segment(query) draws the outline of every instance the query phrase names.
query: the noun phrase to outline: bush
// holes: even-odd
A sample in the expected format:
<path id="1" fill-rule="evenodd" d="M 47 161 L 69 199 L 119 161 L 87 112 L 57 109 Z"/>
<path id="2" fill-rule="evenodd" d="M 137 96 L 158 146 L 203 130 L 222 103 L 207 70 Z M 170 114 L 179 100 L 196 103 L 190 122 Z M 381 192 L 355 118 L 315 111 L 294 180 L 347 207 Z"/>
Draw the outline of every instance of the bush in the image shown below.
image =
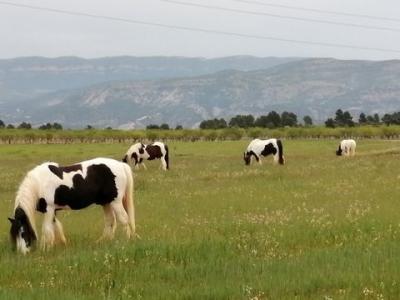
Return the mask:
<path id="1" fill-rule="evenodd" d="M 260 128 L 253 128 L 249 130 L 248 129 L 247 135 L 252 138 L 254 139 L 256 138 L 260 138 L 262 136 L 263 130 Z"/>
<path id="2" fill-rule="evenodd" d="M 243 129 L 237 128 L 225 128 L 227 129 L 223 129 L 221 133 L 221 137 L 225 139 L 238 140 L 242 138 L 244 136 L 245 132 Z"/>

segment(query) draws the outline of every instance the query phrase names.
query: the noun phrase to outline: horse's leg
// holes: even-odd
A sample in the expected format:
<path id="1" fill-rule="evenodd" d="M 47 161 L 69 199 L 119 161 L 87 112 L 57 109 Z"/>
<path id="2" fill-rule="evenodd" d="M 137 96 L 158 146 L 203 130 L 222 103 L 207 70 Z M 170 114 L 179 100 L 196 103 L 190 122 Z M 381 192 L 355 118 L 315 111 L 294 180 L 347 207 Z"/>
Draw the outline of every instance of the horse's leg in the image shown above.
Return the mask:
<path id="1" fill-rule="evenodd" d="M 254 157 L 259 164 L 261 164 L 260 159 L 260 157 L 253 153 L 251 156 L 251 159 L 254 155 Z"/>
<path id="2" fill-rule="evenodd" d="M 47 206 L 47 211 L 44 216 L 42 227 L 41 247 L 42 251 L 50 248 L 54 245 L 55 237 L 54 228 L 53 223 L 55 215 L 54 214 L 54 210 L 48 208 Z"/>
<path id="3" fill-rule="evenodd" d="M 132 233 L 131 228 L 129 224 L 129 218 L 127 213 L 124 207 L 123 206 L 122 202 L 119 198 L 111 203 L 111 206 L 119 222 L 124 226 L 128 239 L 131 237 Z"/>
<path id="4" fill-rule="evenodd" d="M 277 152 L 274 156 L 273 154 L 273 160 L 274 164 L 278 164 L 279 160 L 279 156 Z"/>
<path id="5" fill-rule="evenodd" d="M 102 236 L 97 240 L 98 242 L 104 239 L 113 239 L 116 227 L 115 215 L 113 209 L 110 204 L 106 204 L 103 206 L 104 216 L 104 222 L 105 220 L 104 230 Z"/>
<path id="6" fill-rule="evenodd" d="M 165 158 L 166 157 L 161 157 L 162 168 L 165 172 L 167 169 L 167 164 Z"/>
<path id="7" fill-rule="evenodd" d="M 143 167 L 144 170 L 148 170 L 147 169 L 146 165 L 142 162 L 143 163 L 140 163 Z"/>
<path id="8" fill-rule="evenodd" d="M 60 241 L 61 243 L 65 245 L 66 243 L 66 239 L 64 234 L 63 227 L 60 221 L 55 217 L 54 218 L 53 223 L 55 236 L 55 240 L 56 242 Z"/>

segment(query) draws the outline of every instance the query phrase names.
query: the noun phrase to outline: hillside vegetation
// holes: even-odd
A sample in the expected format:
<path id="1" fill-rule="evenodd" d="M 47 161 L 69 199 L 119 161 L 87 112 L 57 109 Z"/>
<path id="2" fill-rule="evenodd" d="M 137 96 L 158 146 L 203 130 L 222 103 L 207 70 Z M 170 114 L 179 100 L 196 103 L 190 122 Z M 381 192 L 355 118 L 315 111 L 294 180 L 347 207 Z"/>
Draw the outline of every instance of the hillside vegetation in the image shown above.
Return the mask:
<path id="1" fill-rule="evenodd" d="M 33 84 L 35 80 L 34 73 L 28 72 L 30 80 L 14 79 L 9 82 L 13 72 L 2 72 L 2 91 L 13 90 L 2 96 L 0 106 L 2 113 L 1 118 L 8 123 L 28 120 L 35 125 L 45 122 L 58 122 L 67 127 L 84 127 L 87 123 L 100 127 L 142 128 L 149 124 L 168 123 L 174 127 L 179 124 L 189 127 L 196 126 L 203 120 L 218 117 L 228 118 L 238 114 L 251 114 L 258 116 L 274 110 L 280 113 L 284 111 L 294 112 L 301 118 L 307 114 L 317 123 L 322 123 L 339 108 L 358 116 L 361 112 L 368 114 L 392 113 L 399 110 L 400 88 L 400 61 L 346 61 L 331 59 L 273 60 L 250 58 L 238 58 L 225 61 L 197 61 L 198 66 L 191 68 L 191 63 L 182 59 L 160 61 L 159 70 L 155 61 L 147 69 L 159 74 L 149 78 L 143 73 L 143 77 L 139 78 L 143 65 L 136 65 L 122 59 L 119 64 L 94 67 L 92 61 L 78 66 L 71 62 L 66 62 L 63 71 L 58 71 L 58 67 L 54 67 L 54 81 L 60 80 L 53 88 L 42 86 L 38 83 L 34 92 L 31 86 L 24 90 L 22 82 Z M 44 80 L 43 85 L 52 85 L 51 71 Z M 181 70 L 182 63 L 186 71 L 178 74 L 170 69 Z M 246 70 L 244 61 L 254 60 Z M 195 74 L 188 74 L 190 70 L 198 70 L 202 70 Z M 64 83 L 72 85 L 62 87 L 58 84 Z M 79 68 L 88 67 L 86 73 Z M 92 77 L 88 76 L 93 72 L 98 75 Z M 18 97 L 29 94 L 28 98 Z M 76 73 L 72 72 L 76 66 Z"/>

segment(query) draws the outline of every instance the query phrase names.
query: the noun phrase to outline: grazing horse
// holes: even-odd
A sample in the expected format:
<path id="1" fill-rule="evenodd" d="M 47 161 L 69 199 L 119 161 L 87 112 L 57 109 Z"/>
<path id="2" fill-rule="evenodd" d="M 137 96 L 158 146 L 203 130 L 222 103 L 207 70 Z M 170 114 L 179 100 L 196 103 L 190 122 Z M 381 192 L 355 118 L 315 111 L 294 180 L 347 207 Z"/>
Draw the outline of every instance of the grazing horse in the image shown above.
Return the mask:
<path id="1" fill-rule="evenodd" d="M 141 143 L 137 143 L 131 146 L 126 153 L 122 161 L 129 164 L 133 166 L 138 170 L 141 164 L 145 170 L 147 169 L 143 161 L 148 160 L 160 159 L 162 164 L 162 169 L 165 170 L 169 169 L 169 151 L 168 146 L 161 142 L 154 142 L 153 144 L 147 145 Z"/>
<path id="2" fill-rule="evenodd" d="M 274 162 L 283 165 L 285 161 L 283 154 L 283 148 L 281 140 L 277 139 L 271 139 L 263 140 L 259 139 L 255 139 L 250 142 L 244 154 L 244 160 L 246 165 L 250 165 L 253 155 L 257 161 L 261 165 L 261 156 L 267 156 L 271 154 L 273 155 Z"/>
<path id="3" fill-rule="evenodd" d="M 337 152 L 336 150 L 336 155 L 339 156 L 343 156 L 341 155 L 348 156 L 355 156 L 356 144 L 355 140 L 351 139 L 345 139 L 347 140 L 342 140 L 339 145 Z"/>
<path id="4" fill-rule="evenodd" d="M 116 218 L 124 226 L 128 239 L 135 233 L 135 223 L 133 193 L 133 180 L 131 170 L 127 164 L 108 158 L 97 158 L 72 165 L 63 167 L 53 162 L 47 162 L 37 166 L 27 173 L 19 187 L 15 200 L 14 217 L 9 219 L 11 223 L 10 236 L 14 247 L 19 252 L 25 254 L 29 252 L 37 239 L 37 233 L 35 223 L 35 210 L 44 214 L 42 228 L 41 245 L 42 251 L 50 248 L 57 242 L 66 243 L 62 225 L 56 217 L 56 211 L 64 209 L 80 210 L 92 204 L 102 205 L 104 211 L 105 227 L 101 238 L 113 238 L 116 226 Z"/>

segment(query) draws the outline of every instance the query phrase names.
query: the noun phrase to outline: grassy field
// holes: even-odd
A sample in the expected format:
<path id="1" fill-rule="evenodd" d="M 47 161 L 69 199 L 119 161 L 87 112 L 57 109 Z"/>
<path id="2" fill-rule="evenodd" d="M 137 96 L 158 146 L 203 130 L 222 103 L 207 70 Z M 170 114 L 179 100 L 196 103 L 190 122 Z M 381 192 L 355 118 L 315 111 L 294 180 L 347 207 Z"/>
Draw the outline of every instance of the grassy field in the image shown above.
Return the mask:
<path id="1" fill-rule="evenodd" d="M 27 171 L 41 162 L 50 160 L 65 164 L 99 156 L 121 158 L 129 145 L 117 144 L 32 145 L 1 145 L 0 150 L 0 192 L 1 197 L 0 224 L 0 299 L 273 299 L 398 299 L 400 294 L 400 141 L 362 140 L 358 141 L 357 156 L 353 159 L 335 157 L 336 140 L 284 140 L 287 164 L 283 166 L 272 166 L 272 158 L 265 159 L 263 165 L 244 166 L 242 155 L 248 140 L 218 142 L 170 142 L 171 169 L 168 173 L 158 170 L 159 162 L 147 162 L 148 171 L 135 171 L 135 199 L 139 239 L 126 241 L 120 226 L 114 241 L 95 243 L 103 228 L 102 208 L 94 206 L 81 211 L 58 213 L 69 241 L 68 247 L 58 247 L 46 253 L 36 251 L 24 257 L 11 251 L 8 234 L 9 228 L 7 217 L 11 216 L 16 189 Z"/>

